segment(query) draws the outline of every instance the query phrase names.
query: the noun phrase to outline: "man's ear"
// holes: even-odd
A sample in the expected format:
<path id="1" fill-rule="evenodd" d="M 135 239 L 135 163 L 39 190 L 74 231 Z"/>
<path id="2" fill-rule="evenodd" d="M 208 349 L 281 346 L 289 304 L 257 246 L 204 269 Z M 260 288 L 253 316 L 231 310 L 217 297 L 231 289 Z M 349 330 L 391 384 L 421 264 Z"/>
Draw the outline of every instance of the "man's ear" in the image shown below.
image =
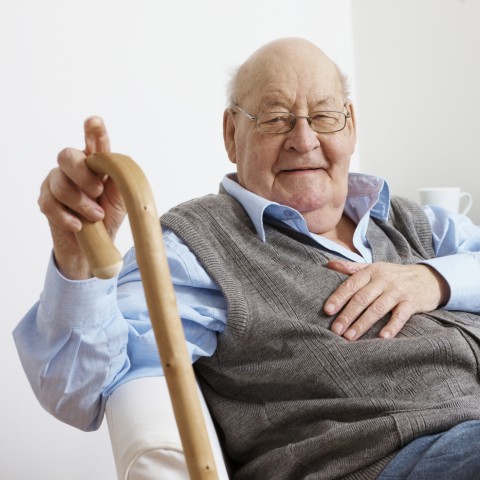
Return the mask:
<path id="1" fill-rule="evenodd" d="M 352 146 L 352 155 L 354 153 L 357 138 L 356 121 L 355 109 L 352 103 L 350 102 L 345 105 L 347 109 L 350 114 L 350 118 L 348 119 L 347 120 L 347 124 L 346 128 L 348 129 L 349 134 L 351 138 Z"/>
<path id="2" fill-rule="evenodd" d="M 235 164 L 236 162 L 236 156 L 235 133 L 235 118 L 234 114 L 231 109 L 227 109 L 224 111 L 223 122 L 223 131 L 224 143 L 227 154 L 231 162 Z"/>

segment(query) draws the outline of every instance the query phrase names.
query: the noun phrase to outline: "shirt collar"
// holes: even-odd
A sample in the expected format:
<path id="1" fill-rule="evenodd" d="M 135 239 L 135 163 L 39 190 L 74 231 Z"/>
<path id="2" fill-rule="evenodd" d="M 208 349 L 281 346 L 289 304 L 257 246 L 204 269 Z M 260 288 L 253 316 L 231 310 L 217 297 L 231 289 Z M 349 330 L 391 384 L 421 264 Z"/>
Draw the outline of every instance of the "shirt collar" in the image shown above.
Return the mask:
<path id="1" fill-rule="evenodd" d="M 387 220 L 389 211 L 390 199 L 389 187 L 385 179 L 376 176 L 359 173 L 350 173 L 348 180 L 348 192 L 344 212 L 357 224 L 367 214 L 383 221 Z M 267 214 L 278 220 L 293 222 L 299 231 L 307 230 L 306 223 L 303 217 L 297 210 L 266 199 L 242 187 L 237 181 L 236 173 L 226 174 L 222 181 L 222 185 L 228 193 L 242 205 L 253 224 L 259 237 L 264 242 L 266 238 L 264 227 L 264 215 Z"/>

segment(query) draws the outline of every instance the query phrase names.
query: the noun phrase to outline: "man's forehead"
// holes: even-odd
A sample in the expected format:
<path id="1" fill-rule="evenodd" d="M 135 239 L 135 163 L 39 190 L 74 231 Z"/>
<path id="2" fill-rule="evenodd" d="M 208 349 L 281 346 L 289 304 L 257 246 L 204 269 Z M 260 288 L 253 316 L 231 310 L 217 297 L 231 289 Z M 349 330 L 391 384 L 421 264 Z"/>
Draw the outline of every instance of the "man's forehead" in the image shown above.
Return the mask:
<path id="1" fill-rule="evenodd" d="M 267 45 L 256 52 L 243 64 L 238 73 L 235 95 L 236 101 L 252 108 L 261 109 L 269 109 L 281 106 L 285 108 L 326 108 L 343 100 L 343 89 L 338 70 L 335 65 L 320 49 L 309 42 L 299 39 L 284 39 Z"/>
<path id="2" fill-rule="evenodd" d="M 278 94 L 274 94 L 268 93 L 260 97 L 258 101 L 258 106 L 268 109 L 276 108 L 280 106 L 289 108 L 297 104 L 302 104 L 304 103 L 310 107 L 314 106 L 324 108 L 333 107 L 338 101 L 338 95 L 330 94 L 331 95 L 319 94 L 315 94 L 307 95 L 299 100 L 298 95 L 286 95 L 279 91 Z"/>
<path id="3" fill-rule="evenodd" d="M 295 107 L 302 108 L 325 110 L 338 105 L 338 101 L 343 101 L 341 88 L 338 82 L 332 83 L 319 82 L 308 85 L 289 84 L 287 83 L 283 84 L 277 80 L 277 81 L 262 85 L 260 82 L 254 82 L 248 89 L 244 90 L 244 94 L 241 102 L 254 108 L 258 111 L 265 111 L 278 109 L 283 110 L 285 109 L 290 110 Z"/>

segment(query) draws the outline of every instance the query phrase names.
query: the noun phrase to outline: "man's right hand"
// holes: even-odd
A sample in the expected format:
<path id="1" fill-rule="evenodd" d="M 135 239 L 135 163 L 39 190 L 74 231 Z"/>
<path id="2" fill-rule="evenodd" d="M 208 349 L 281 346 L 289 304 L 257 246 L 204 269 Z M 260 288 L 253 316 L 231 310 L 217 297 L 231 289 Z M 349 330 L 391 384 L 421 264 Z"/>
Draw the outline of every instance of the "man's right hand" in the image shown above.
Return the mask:
<path id="1" fill-rule="evenodd" d="M 84 125 L 86 146 L 84 151 L 71 148 L 67 148 L 61 151 L 58 156 L 58 167 L 52 169 L 42 184 L 38 203 L 42 212 L 47 216 L 52 234 L 54 254 L 57 266 L 61 273 L 69 279 L 84 279 L 92 276 L 86 259 L 81 251 L 74 234 L 82 229 L 82 225 L 79 216 L 91 221 L 103 220 L 110 235 L 114 238 L 126 214 L 125 206 L 122 198 L 111 179 L 107 177 L 101 178 L 87 167 L 85 160 L 88 155 L 101 152 L 110 152 L 110 144 L 108 134 L 101 117 L 91 117 L 86 120 Z"/>

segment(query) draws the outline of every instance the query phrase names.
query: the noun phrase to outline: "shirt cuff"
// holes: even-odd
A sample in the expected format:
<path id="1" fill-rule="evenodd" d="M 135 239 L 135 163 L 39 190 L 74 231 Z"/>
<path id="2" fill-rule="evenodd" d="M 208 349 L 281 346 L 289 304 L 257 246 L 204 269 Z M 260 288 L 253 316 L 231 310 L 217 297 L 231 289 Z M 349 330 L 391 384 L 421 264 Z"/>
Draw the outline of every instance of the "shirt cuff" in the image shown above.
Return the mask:
<path id="1" fill-rule="evenodd" d="M 479 275 L 480 266 L 477 258 L 473 255 L 466 253 L 438 257 L 420 262 L 430 266 L 440 273 L 450 286 L 450 298 L 446 305 L 442 308 L 445 310 L 459 310 L 476 313 L 480 312 L 480 273 Z"/>
<path id="2" fill-rule="evenodd" d="M 118 312 L 116 297 L 118 276 L 107 280 L 94 278 L 83 280 L 70 280 L 63 276 L 56 267 L 52 254 L 48 265 L 45 282 L 44 289 L 40 297 L 40 304 L 39 309 L 43 310 L 42 315 L 47 321 L 71 328 L 88 328 L 100 324 L 109 319 Z"/>

